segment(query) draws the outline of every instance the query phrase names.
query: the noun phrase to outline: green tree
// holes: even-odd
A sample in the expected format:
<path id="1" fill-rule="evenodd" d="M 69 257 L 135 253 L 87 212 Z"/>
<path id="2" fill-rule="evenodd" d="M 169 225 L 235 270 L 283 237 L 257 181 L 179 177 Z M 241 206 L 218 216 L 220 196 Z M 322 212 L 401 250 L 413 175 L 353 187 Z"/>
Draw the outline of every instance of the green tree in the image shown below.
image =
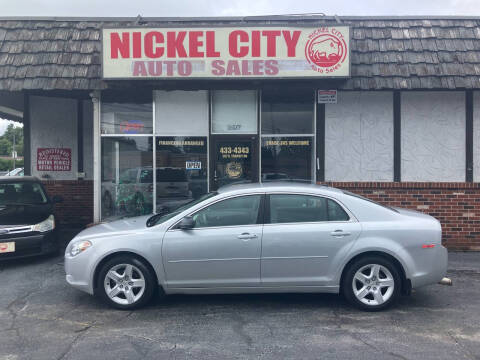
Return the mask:
<path id="1" fill-rule="evenodd" d="M 4 134 L 0 138 L 0 155 L 4 155 L 11 156 L 13 148 L 14 137 L 15 139 L 15 149 L 17 152 L 18 156 L 23 156 L 23 128 L 19 127 L 14 127 L 14 124 L 9 124 Z"/>
<path id="2" fill-rule="evenodd" d="M 0 137 L 0 155 L 9 156 L 11 155 L 12 149 L 12 144 L 6 138 L 2 137 Z"/>

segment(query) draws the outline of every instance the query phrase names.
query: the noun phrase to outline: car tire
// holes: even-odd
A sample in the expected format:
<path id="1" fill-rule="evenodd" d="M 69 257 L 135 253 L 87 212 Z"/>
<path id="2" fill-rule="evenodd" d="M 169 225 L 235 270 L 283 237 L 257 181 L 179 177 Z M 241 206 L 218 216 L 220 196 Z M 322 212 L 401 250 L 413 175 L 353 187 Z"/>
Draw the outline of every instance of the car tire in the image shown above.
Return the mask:
<path id="1" fill-rule="evenodd" d="M 122 310 L 129 310 L 139 308 L 147 304 L 156 292 L 158 286 L 154 275 L 147 265 L 141 260 L 133 256 L 127 255 L 120 255 L 111 259 L 103 264 L 99 272 L 96 290 L 95 293 L 107 304 L 112 307 Z"/>
<path id="2" fill-rule="evenodd" d="M 360 309 L 366 311 L 378 311 L 383 310 L 393 305 L 400 297 L 402 285 L 402 279 L 396 266 L 389 260 L 380 256 L 369 256 L 358 259 L 348 266 L 343 277 L 342 287 L 342 291 L 345 297 L 351 304 Z"/>

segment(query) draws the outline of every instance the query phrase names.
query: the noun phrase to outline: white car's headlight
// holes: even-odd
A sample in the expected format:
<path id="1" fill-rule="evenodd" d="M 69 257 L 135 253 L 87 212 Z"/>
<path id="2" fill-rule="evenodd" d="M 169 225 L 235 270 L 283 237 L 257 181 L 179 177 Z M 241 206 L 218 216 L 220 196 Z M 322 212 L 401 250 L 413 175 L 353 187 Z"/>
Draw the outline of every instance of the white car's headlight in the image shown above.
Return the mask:
<path id="1" fill-rule="evenodd" d="M 86 240 L 80 240 L 73 243 L 70 248 L 69 253 L 70 256 L 73 257 L 88 249 L 88 248 L 92 246 L 92 244 L 90 241 Z"/>
<path id="2" fill-rule="evenodd" d="M 32 231 L 43 232 L 45 232 L 53 230 L 55 227 L 55 220 L 53 215 L 50 215 L 47 219 L 39 223 L 32 226 Z"/>

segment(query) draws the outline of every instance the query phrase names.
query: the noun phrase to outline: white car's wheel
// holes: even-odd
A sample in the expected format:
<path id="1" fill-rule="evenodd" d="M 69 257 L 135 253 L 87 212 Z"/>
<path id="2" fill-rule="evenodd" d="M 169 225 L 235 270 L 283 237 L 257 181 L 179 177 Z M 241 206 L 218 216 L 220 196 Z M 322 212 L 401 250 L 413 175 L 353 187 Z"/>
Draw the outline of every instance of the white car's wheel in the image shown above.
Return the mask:
<path id="1" fill-rule="evenodd" d="M 359 259 L 349 266 L 344 277 L 342 286 L 343 292 L 348 301 L 362 310 L 373 311 L 382 310 L 390 306 L 397 301 L 400 295 L 401 285 L 401 277 L 396 267 L 391 261 L 379 256 L 373 256 Z"/>
<path id="2" fill-rule="evenodd" d="M 140 260 L 132 256 L 121 255 L 110 260 L 104 264 L 100 270 L 97 285 L 96 292 L 102 300 L 111 306 L 120 309 L 132 309 L 140 307 L 146 304 L 152 297 L 157 286 L 155 282 L 155 278 L 148 267 Z"/>

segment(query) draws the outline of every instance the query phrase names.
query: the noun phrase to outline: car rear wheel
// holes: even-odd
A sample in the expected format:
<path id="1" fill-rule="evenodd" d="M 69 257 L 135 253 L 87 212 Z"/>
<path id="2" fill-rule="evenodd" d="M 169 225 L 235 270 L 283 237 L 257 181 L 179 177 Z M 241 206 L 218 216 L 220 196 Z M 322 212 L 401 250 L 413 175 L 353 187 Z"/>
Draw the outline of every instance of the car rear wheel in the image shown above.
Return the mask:
<path id="1" fill-rule="evenodd" d="M 96 291 L 100 298 L 109 305 L 118 309 L 127 310 L 142 307 L 151 300 L 156 288 L 155 278 L 150 269 L 140 260 L 132 256 L 123 255 L 114 258 L 105 263 L 102 267 L 99 273 L 98 285 Z"/>
<path id="2" fill-rule="evenodd" d="M 379 256 L 360 258 L 349 266 L 344 277 L 342 286 L 343 292 L 348 301 L 355 306 L 363 310 L 370 311 L 377 311 L 385 309 L 395 303 L 399 299 L 401 288 L 401 278 L 397 268 L 392 262 Z"/>

